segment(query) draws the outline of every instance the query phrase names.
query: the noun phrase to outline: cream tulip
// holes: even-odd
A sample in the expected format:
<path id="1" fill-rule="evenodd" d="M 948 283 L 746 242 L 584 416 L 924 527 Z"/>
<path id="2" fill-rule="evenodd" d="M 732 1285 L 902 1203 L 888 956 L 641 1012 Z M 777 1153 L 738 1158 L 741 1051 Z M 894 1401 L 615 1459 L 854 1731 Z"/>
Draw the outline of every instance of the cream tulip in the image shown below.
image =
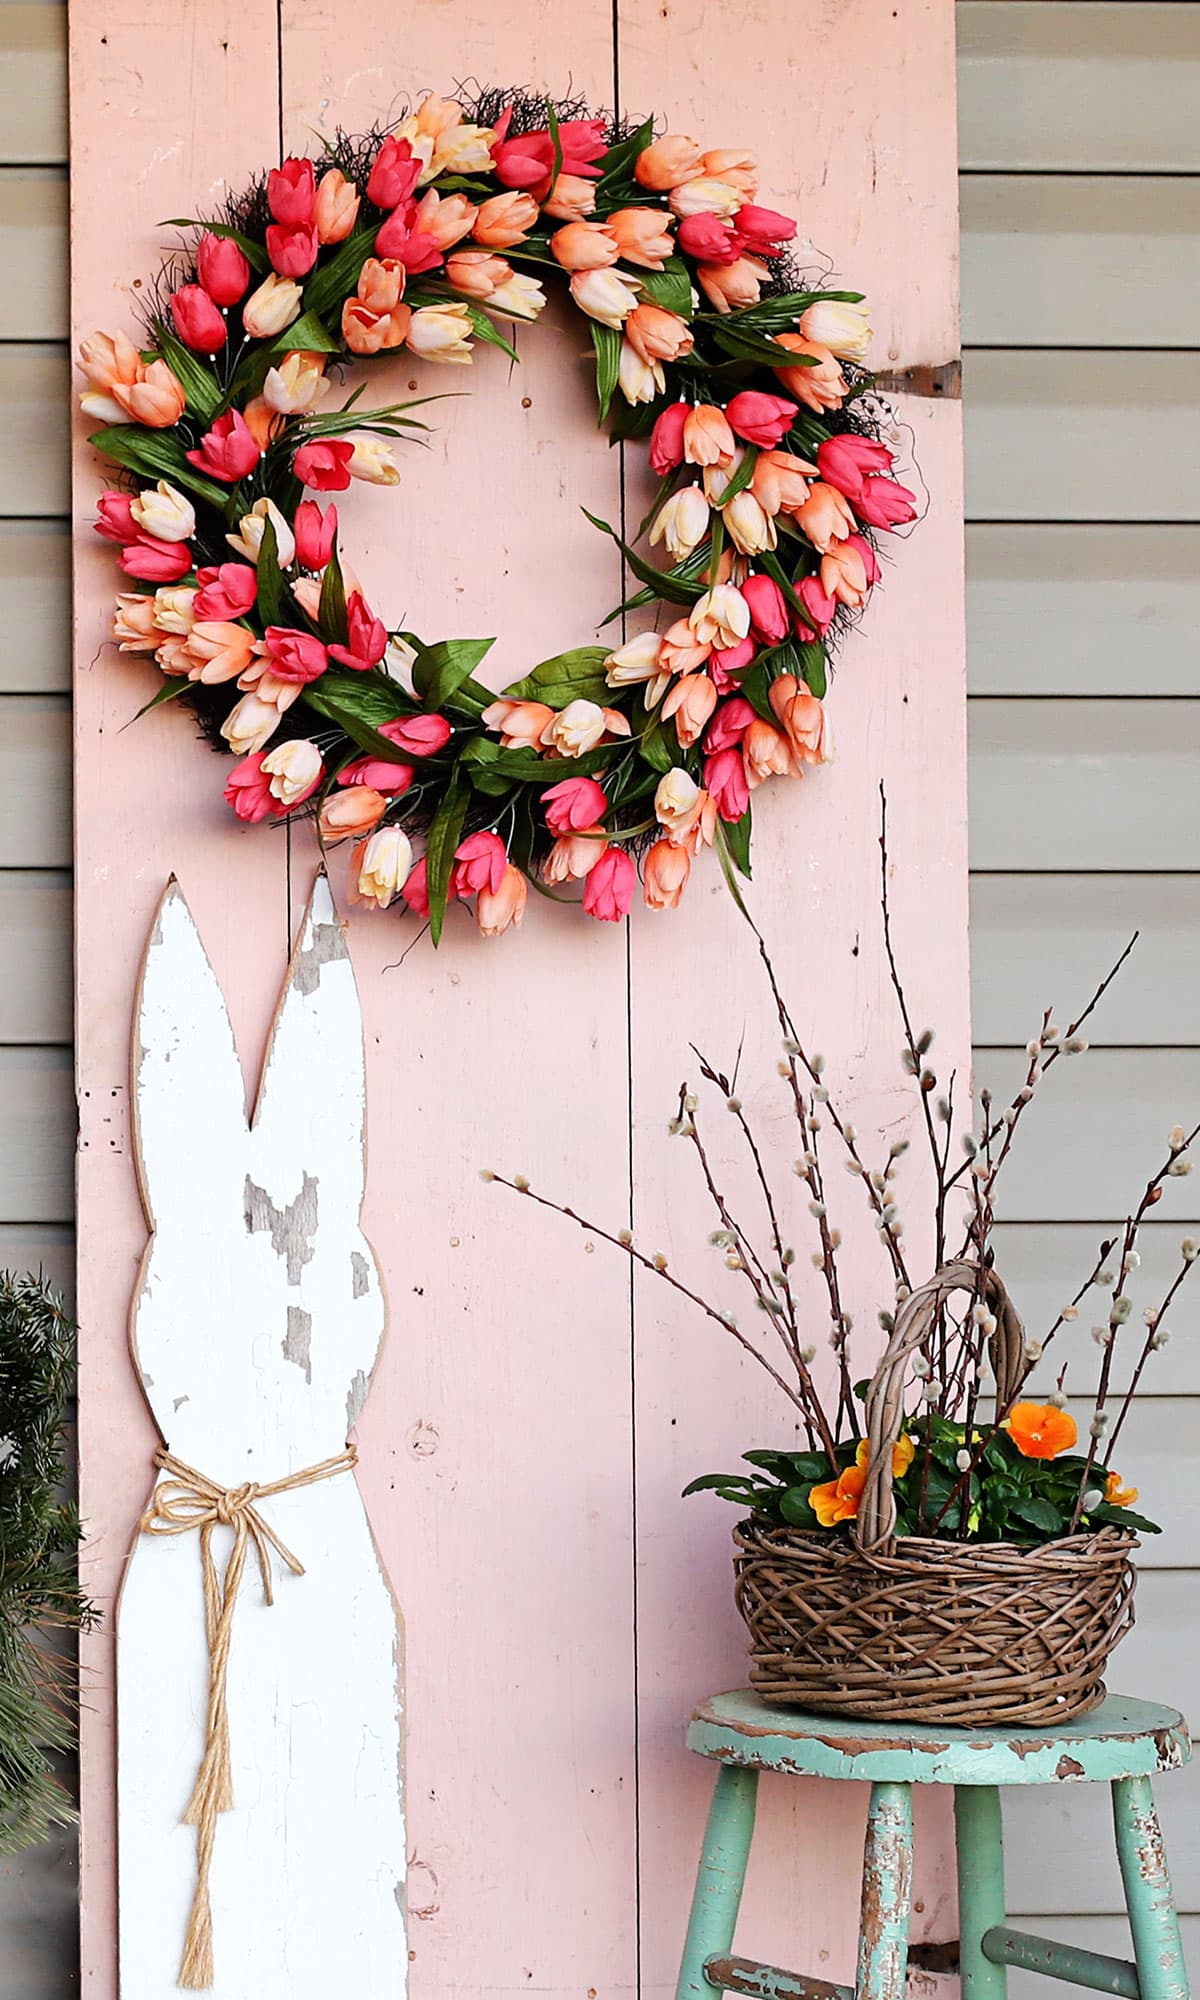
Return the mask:
<path id="1" fill-rule="evenodd" d="M 387 440 L 365 432 L 350 439 L 353 449 L 348 468 L 352 477 L 368 483 L 385 486 L 394 486 L 399 483 L 400 473 L 392 457 Z"/>
<path id="2" fill-rule="evenodd" d="M 703 213 L 716 215 L 723 220 L 731 219 L 743 204 L 743 197 L 739 190 L 730 183 L 708 176 L 702 176 L 672 188 L 669 197 L 669 204 L 673 212 L 681 218 Z"/>
<path id="3" fill-rule="evenodd" d="M 307 739 L 293 739 L 279 746 L 264 758 L 262 769 L 271 779 L 270 790 L 273 797 L 289 808 L 310 795 L 323 774 L 323 762 L 317 746 Z"/>
<path id="4" fill-rule="evenodd" d="M 611 268 L 576 271 L 570 278 L 570 291 L 575 302 L 583 312 L 600 323 L 619 330 L 628 314 L 638 302 L 641 281 Z"/>
<path id="5" fill-rule="evenodd" d="M 607 684 L 615 688 L 643 683 L 653 678 L 658 672 L 661 641 L 657 633 L 649 631 L 632 638 L 607 657 L 604 664 Z"/>
<path id="6" fill-rule="evenodd" d="M 265 401 L 273 411 L 285 416 L 303 413 L 318 406 L 328 393 L 330 385 L 324 375 L 326 356 L 303 351 L 293 351 L 286 354 L 280 365 L 269 370 L 264 381 L 262 394 Z"/>
<path id="7" fill-rule="evenodd" d="M 240 756 L 255 753 L 263 748 L 280 723 L 280 711 L 273 705 L 264 701 L 255 693 L 248 693 L 236 705 L 222 725 L 220 732 L 234 754 Z"/>
<path id="8" fill-rule="evenodd" d="M 243 325 L 247 334 L 256 339 L 274 336 L 285 330 L 299 314 L 302 296 L 302 287 L 293 280 L 271 273 L 244 304 L 242 311 Z"/>
<path id="9" fill-rule="evenodd" d="M 672 829 L 688 819 L 701 795 L 701 787 L 682 766 L 673 766 L 660 779 L 654 795 L 655 817 L 660 825 Z"/>
<path id="10" fill-rule="evenodd" d="M 727 531 L 736 549 L 743 555 L 752 556 L 777 547 L 777 531 L 774 521 L 751 491 L 744 489 L 731 499 L 723 509 L 723 517 Z"/>
<path id="11" fill-rule="evenodd" d="M 839 358 L 863 364 L 867 361 L 872 335 L 869 312 L 865 305 L 833 300 L 819 300 L 804 311 L 797 325 L 804 339 L 824 346 Z"/>
<path id="12" fill-rule="evenodd" d="M 130 502 L 130 514 L 143 532 L 166 542 L 187 542 L 195 535 L 196 519 L 193 506 L 180 491 L 165 480 L 160 480 L 154 488 L 144 490 Z"/>
<path id="13" fill-rule="evenodd" d="M 226 534 L 226 540 L 233 549 L 252 563 L 257 563 L 266 522 L 269 517 L 274 527 L 278 564 L 285 569 L 291 565 L 295 556 L 295 542 L 293 533 L 283 514 L 269 497 L 264 497 L 255 503 L 252 509 L 240 518 L 238 534 Z"/>
<path id="14" fill-rule="evenodd" d="M 647 361 L 642 359 L 627 339 L 623 339 L 619 357 L 618 384 L 626 401 L 631 405 L 649 403 L 664 393 L 666 385 L 663 364 L 657 360 Z"/>
<path id="15" fill-rule="evenodd" d="M 709 533 L 710 513 L 708 502 L 700 486 L 693 484 L 681 488 L 669 497 L 660 510 L 651 529 L 649 539 L 653 546 L 662 540 L 674 561 L 678 562 L 690 555 Z"/>
<path id="16" fill-rule="evenodd" d="M 747 600 L 736 586 L 731 584 L 718 584 L 708 589 L 692 608 L 688 621 L 698 643 L 727 649 L 737 644 L 749 634 L 750 608 Z"/>
<path id="17" fill-rule="evenodd" d="M 398 826 L 384 826 L 372 833 L 355 852 L 358 869 L 353 901 L 370 903 L 380 909 L 387 909 L 402 888 L 412 869 L 413 856 L 410 839 Z M 270 760 L 264 760 L 264 770 Z"/>
<path id="18" fill-rule="evenodd" d="M 488 308 L 493 312 L 508 319 L 532 322 L 541 314 L 546 304 L 546 295 L 540 282 L 524 274 L 514 272 L 507 281 L 497 286 L 487 301 Z"/>
<path id="19" fill-rule="evenodd" d="M 466 365 L 472 363 L 473 357 L 470 342 L 473 331 L 473 323 L 467 305 L 460 300 L 414 310 L 407 336 L 407 345 L 410 351 L 425 359 L 442 364 Z"/>
<path id="20" fill-rule="evenodd" d="M 543 745 L 553 749 L 564 758 L 575 758 L 595 747 L 605 735 L 606 723 L 604 710 L 594 702 L 577 698 L 556 714 L 543 730 L 540 740 Z"/>
<path id="21" fill-rule="evenodd" d="M 158 589 L 152 601 L 154 625 L 159 632 L 185 637 L 191 631 L 194 621 L 194 601 L 197 590 L 188 586 L 169 586 Z"/>

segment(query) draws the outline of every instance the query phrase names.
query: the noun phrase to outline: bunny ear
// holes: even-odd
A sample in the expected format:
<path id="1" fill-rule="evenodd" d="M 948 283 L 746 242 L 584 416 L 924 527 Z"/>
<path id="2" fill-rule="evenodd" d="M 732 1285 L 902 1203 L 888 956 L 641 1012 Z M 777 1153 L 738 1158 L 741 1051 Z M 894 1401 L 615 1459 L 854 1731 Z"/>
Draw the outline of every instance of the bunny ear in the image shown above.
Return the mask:
<path id="1" fill-rule="evenodd" d="M 356 1221 L 363 1190 L 365 1070 L 361 1015 L 354 974 L 326 876 L 323 871 L 317 876 L 293 954 L 271 1037 L 252 1125 L 257 1149 L 274 1160 L 289 1178 L 302 1174 L 322 1183 Z"/>
<path id="2" fill-rule="evenodd" d="M 134 1016 L 133 1095 L 136 1160 L 144 1207 L 153 1229 L 157 1213 L 173 1217 L 192 1209 L 196 1187 L 217 1188 L 244 1156 L 247 1132 L 244 1079 L 224 998 L 182 892 L 172 876 L 156 913 L 143 963 Z"/>

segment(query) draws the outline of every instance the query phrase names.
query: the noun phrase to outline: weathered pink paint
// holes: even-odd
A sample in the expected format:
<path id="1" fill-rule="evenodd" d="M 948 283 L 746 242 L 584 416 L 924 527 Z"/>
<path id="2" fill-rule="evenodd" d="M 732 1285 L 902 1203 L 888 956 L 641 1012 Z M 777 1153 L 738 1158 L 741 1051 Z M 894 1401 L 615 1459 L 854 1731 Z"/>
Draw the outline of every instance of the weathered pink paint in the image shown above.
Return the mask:
<path id="1" fill-rule="evenodd" d="M 777 1041 L 744 929 L 709 863 L 676 917 L 636 914 L 628 936 L 532 901 L 521 936 L 484 944 L 457 922 L 437 957 L 392 918 L 354 920 L 351 939 L 368 1031 L 370 1165 L 364 1223 L 390 1289 L 391 1331 L 359 1437 L 362 1487 L 406 1623 L 413 1995 L 670 1994 L 710 1774 L 681 1748 L 692 1701 L 744 1678 L 742 1637 L 730 1603 L 728 1519 L 716 1502 L 678 1500 L 685 1479 L 781 1432 L 780 1417 L 734 1351 L 621 1260 L 476 1177 L 483 1164 L 519 1169 L 611 1224 L 634 1212 L 643 1240 L 708 1278 L 707 1211 L 665 1127 L 694 1035 L 731 1062 L 745 1022 L 744 1069 L 787 1157 L 795 1149 L 773 1077 Z M 290 930 L 283 838 L 231 826 L 219 798 L 222 770 L 168 709 L 121 733 L 154 677 L 100 647 L 113 576 L 109 552 L 86 533 L 98 476 L 85 446 L 78 456 L 78 709 L 81 1421 L 92 1591 L 110 1599 L 149 1480 L 153 1434 L 126 1351 L 125 1316 L 145 1238 L 124 1131 L 129 1020 L 140 949 L 167 871 L 179 874 L 226 990 L 248 1070 L 255 1073 Z M 933 501 L 847 654 L 829 704 L 840 757 L 830 770 L 772 793 L 759 815 L 754 903 L 813 1041 L 853 1084 L 859 1129 L 893 1128 L 904 1108 L 877 928 L 877 785 L 885 777 L 893 807 L 896 912 L 918 1014 L 938 1021 L 940 1052 L 967 1073 L 960 444 L 957 408 L 910 398 L 900 409 Z M 279 46 L 274 0 L 72 1 L 76 330 L 126 321 L 155 260 L 159 216 L 192 213 L 278 154 L 279 76 L 285 144 L 388 117 L 407 92 L 470 74 L 615 96 L 611 7 L 418 1 L 399 19 L 383 0 L 342 8 L 285 0 Z M 796 22 L 750 1 L 630 0 L 619 26 L 622 105 L 761 154 L 764 194 L 873 295 L 879 367 L 945 363 L 957 352 L 951 0 L 853 0 Z M 521 337 L 521 369 L 485 351 L 471 373 L 397 365 L 370 378 L 383 396 L 470 389 L 469 398 L 432 407 L 432 449 L 413 448 L 396 492 L 356 492 L 344 511 L 349 555 L 386 616 L 434 636 L 498 632 L 496 680 L 590 634 L 617 594 L 616 564 L 577 508 L 617 517 L 620 462 L 595 431 L 581 328 L 561 318 Z M 852 1964 L 863 1804 L 845 1788 L 766 1787 L 743 1932 L 754 1953 L 845 1979 Z M 88 1643 L 84 1752 L 84 1983 L 91 2000 L 115 2000 L 111 1629 Z M 872 1231 L 846 1202 L 864 1366 L 884 1282 Z M 916 1889 L 931 1934 L 950 1935 L 937 1812 Z M 293 845 L 294 919 L 314 858 L 303 836 Z"/>

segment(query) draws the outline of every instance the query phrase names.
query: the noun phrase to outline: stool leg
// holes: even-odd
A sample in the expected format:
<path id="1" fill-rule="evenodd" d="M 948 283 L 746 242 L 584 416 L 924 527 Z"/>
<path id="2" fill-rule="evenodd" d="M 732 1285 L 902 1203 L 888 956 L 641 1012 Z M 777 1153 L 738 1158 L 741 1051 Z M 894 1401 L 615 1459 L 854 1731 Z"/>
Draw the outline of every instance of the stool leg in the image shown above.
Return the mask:
<path id="1" fill-rule="evenodd" d="M 1002 1817 L 999 1789 L 992 1787 L 956 1787 L 955 1808 L 959 1927 L 959 1950 L 963 2000 L 1007 2000 L 1007 1968 L 987 1960 L 980 1945 L 986 1931 L 1006 1923 Z"/>
<path id="2" fill-rule="evenodd" d="M 756 1770 L 723 1764 L 718 1772 L 708 1818 L 675 2000 L 695 2000 L 695 1996 L 711 1995 L 715 1990 L 704 1977 L 704 1963 L 710 1956 L 727 1955 L 732 1946 L 754 1828 L 758 1774 Z"/>
<path id="3" fill-rule="evenodd" d="M 1188 2000 L 1189 1989 L 1172 1889 L 1151 1783 L 1145 1776 L 1116 1780 L 1112 1786 L 1113 1812 L 1117 1846 L 1136 1961 L 1141 2000 Z"/>
<path id="4" fill-rule="evenodd" d="M 865 1842 L 859 1955 L 855 1990 L 856 2000 L 903 2000 L 906 1983 L 913 1858 L 911 1792 L 907 1783 L 883 1782 L 872 1784 Z"/>

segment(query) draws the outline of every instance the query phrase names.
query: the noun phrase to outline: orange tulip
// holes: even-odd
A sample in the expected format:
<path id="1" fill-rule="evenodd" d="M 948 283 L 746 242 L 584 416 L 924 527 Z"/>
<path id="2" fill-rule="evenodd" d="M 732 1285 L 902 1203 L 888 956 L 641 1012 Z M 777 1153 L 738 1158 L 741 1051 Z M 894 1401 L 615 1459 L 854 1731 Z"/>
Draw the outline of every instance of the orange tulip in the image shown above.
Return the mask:
<path id="1" fill-rule="evenodd" d="M 688 748 L 698 740 L 716 705 L 718 692 L 708 674 L 686 674 L 676 681 L 663 700 L 661 712 L 664 720 L 674 718 L 677 736 L 682 747 Z"/>
<path id="2" fill-rule="evenodd" d="M 479 209 L 459 193 L 441 197 L 435 189 L 429 188 L 418 205 L 413 227 L 416 233 L 431 235 L 443 253 L 470 234 L 477 221 Z"/>
<path id="3" fill-rule="evenodd" d="M 544 731 L 554 718 L 555 712 L 549 705 L 534 702 L 497 699 L 481 712 L 481 719 L 485 728 L 499 733 L 503 748 L 518 748 L 528 744 L 538 744 Z"/>
<path id="4" fill-rule="evenodd" d="M 856 518 L 848 502 L 842 494 L 825 482 L 817 481 L 812 484 L 807 498 L 800 506 L 793 509 L 793 519 L 821 555 L 827 554 L 834 542 L 846 540 L 857 531 Z"/>
<path id="5" fill-rule="evenodd" d="M 1135 1487 L 1125 1487 L 1122 1483 L 1120 1475 L 1114 1471 L 1109 1471 L 1107 1478 L 1104 1498 L 1107 1504 L 1118 1507 L 1131 1506 L 1139 1498 L 1139 1489 Z"/>
<path id="6" fill-rule="evenodd" d="M 166 362 L 159 360 L 142 369 L 141 379 L 132 384 L 113 382 L 110 394 L 132 420 L 151 428 L 171 428 L 179 421 L 186 407 L 186 395 L 182 386 Z"/>
<path id="7" fill-rule="evenodd" d="M 823 704 L 793 676 L 784 674 L 777 677 L 770 689 L 769 700 L 773 711 L 791 746 L 794 770 L 798 772 L 804 764 L 818 764 L 828 760 Z"/>
<path id="8" fill-rule="evenodd" d="M 791 745 L 786 733 L 765 720 L 756 716 L 746 729 L 741 744 L 746 780 L 751 789 L 772 776 L 788 774 L 792 767 Z"/>
<path id="9" fill-rule="evenodd" d="M 715 178 L 735 187 L 746 200 L 752 202 L 759 186 L 759 173 L 756 157 L 738 148 L 707 150 L 702 156 L 702 171 L 705 176 Z"/>
<path id="10" fill-rule="evenodd" d="M 692 673 L 706 662 L 712 651 L 711 643 L 697 641 L 694 631 L 686 619 L 679 619 L 662 636 L 658 660 L 659 673 Z"/>
<path id="11" fill-rule="evenodd" d="M 821 588 L 827 596 L 852 609 L 857 609 L 866 603 L 869 587 L 866 569 L 861 553 L 848 542 L 835 543 L 822 560 L 819 571 Z"/>
<path id="12" fill-rule="evenodd" d="M 211 684 L 223 683 L 245 674 L 255 656 L 254 634 L 244 625 L 223 621 L 198 621 L 193 624 L 182 645 L 174 654 L 173 673 L 186 672 L 190 680 Z"/>
<path id="13" fill-rule="evenodd" d="M 818 476 L 818 467 L 792 454 L 778 449 L 759 452 L 749 488 L 769 515 L 779 512 L 792 513 L 808 499 L 811 481 Z"/>
<path id="14" fill-rule="evenodd" d="M 261 453 L 266 451 L 277 429 L 282 428 L 283 418 L 267 401 L 265 396 L 261 395 L 251 399 L 242 412 L 244 420 Z"/>
<path id="15" fill-rule="evenodd" d="M 480 205 L 472 232 L 475 241 L 487 248 L 502 249 L 516 246 L 524 241 L 538 220 L 538 206 L 531 196 L 523 192 L 510 191 L 491 197 Z"/>
<path id="16" fill-rule="evenodd" d="M 387 801 L 378 791 L 368 786 L 352 785 L 330 795 L 322 806 L 319 817 L 319 829 L 323 839 L 336 840 L 347 837 L 359 838 L 371 832 L 386 811 Z"/>
<path id="17" fill-rule="evenodd" d="M 446 278 L 453 288 L 468 297 L 480 301 L 490 299 L 497 289 L 510 281 L 514 275 L 511 265 L 504 259 L 484 249 L 467 249 L 457 251 L 450 255 L 446 264 Z"/>
<path id="18" fill-rule="evenodd" d="M 476 923 L 481 934 L 487 937 L 499 936 L 512 927 L 520 927 L 527 902 L 528 887 L 525 876 L 513 863 L 507 863 L 498 887 L 494 891 L 485 887 L 479 890 L 476 903 Z"/>
<path id="19" fill-rule="evenodd" d="M 646 854 L 643 866 L 644 899 L 647 907 L 657 910 L 677 907 L 690 874 L 691 862 L 687 848 L 665 839 L 654 842 Z"/>
<path id="20" fill-rule="evenodd" d="M 829 348 L 790 332 L 775 336 L 775 344 L 790 352 L 810 356 L 815 365 L 781 366 L 774 371 L 783 387 L 799 401 L 817 413 L 840 408 L 848 389 L 836 357 Z"/>
<path id="21" fill-rule="evenodd" d="M 337 168 L 331 168 L 323 174 L 317 187 L 313 219 L 316 227 L 319 241 L 322 245 L 340 243 L 352 232 L 357 216 L 361 198 L 357 190 Z"/>
<path id="22" fill-rule="evenodd" d="M 856 1517 L 866 1477 L 866 1466 L 853 1465 L 844 1469 L 837 1478 L 813 1487 L 809 1496 L 810 1503 L 821 1526 L 827 1528 Z"/>
<path id="23" fill-rule="evenodd" d="M 550 250 L 560 264 L 571 273 L 602 269 L 615 264 L 620 254 L 615 234 L 607 224 L 580 221 L 567 224 L 552 234 L 549 240 Z"/>
<path id="24" fill-rule="evenodd" d="M 555 181 L 549 197 L 543 205 L 543 212 L 552 218 L 564 222 L 583 221 L 595 211 L 595 183 L 576 175 L 560 172 Z"/>
<path id="25" fill-rule="evenodd" d="M 127 387 L 139 381 L 143 366 L 138 350 L 122 331 L 111 337 L 98 331 L 81 343 L 79 352 L 80 361 L 91 387 L 99 391 L 110 392 L 117 383 Z"/>
<path id="26" fill-rule="evenodd" d="M 1018 1402 L 1004 1425 L 1021 1455 L 1031 1458 L 1049 1460 L 1072 1448 L 1077 1440 L 1077 1424 L 1070 1414 L 1051 1405 Z"/>
<path id="27" fill-rule="evenodd" d="M 700 404 L 689 411 L 683 426 L 683 453 L 687 462 L 704 466 L 732 463 L 737 447 L 733 432 L 723 411 L 711 404 Z"/>
<path id="28" fill-rule="evenodd" d="M 728 265 L 700 264 L 697 268 L 697 279 L 708 300 L 719 313 L 726 313 L 757 304 L 760 297 L 762 284 L 769 275 L 768 267 L 755 257 L 743 256 Z"/>
<path id="29" fill-rule="evenodd" d="M 686 322 L 675 314 L 651 303 L 643 301 L 635 305 L 626 318 L 624 326 L 625 337 L 640 358 L 647 363 L 655 361 L 673 361 L 691 352 L 695 339 Z"/>
<path id="30" fill-rule="evenodd" d="M 617 241 L 620 254 L 626 261 L 654 270 L 663 270 L 665 261 L 673 254 L 674 245 L 669 226 L 670 219 L 662 210 L 639 207 L 627 207 L 609 214 L 607 222 Z"/>
<path id="31" fill-rule="evenodd" d="M 342 336 L 351 352 L 365 356 L 393 350 L 403 345 L 407 339 L 413 316 L 410 308 L 402 302 L 384 313 L 376 313 L 355 297 L 344 302 L 341 326 Z"/>
<path id="32" fill-rule="evenodd" d="M 403 297 L 407 273 L 402 262 L 395 258 L 378 259 L 373 257 L 365 260 L 360 270 L 356 288 L 356 295 L 359 302 L 375 314 L 389 313 Z"/>
<path id="33" fill-rule="evenodd" d="M 704 171 L 702 150 L 693 139 L 680 135 L 666 134 L 641 152 L 635 161 L 634 174 L 638 184 L 654 192 L 667 192 L 687 180 L 698 178 Z"/>
<path id="34" fill-rule="evenodd" d="M 565 835 L 556 839 L 544 864 L 542 873 L 544 882 L 551 885 L 557 885 L 569 880 L 583 880 L 606 850 L 607 838 L 603 827 L 597 826 L 574 835 Z"/>

